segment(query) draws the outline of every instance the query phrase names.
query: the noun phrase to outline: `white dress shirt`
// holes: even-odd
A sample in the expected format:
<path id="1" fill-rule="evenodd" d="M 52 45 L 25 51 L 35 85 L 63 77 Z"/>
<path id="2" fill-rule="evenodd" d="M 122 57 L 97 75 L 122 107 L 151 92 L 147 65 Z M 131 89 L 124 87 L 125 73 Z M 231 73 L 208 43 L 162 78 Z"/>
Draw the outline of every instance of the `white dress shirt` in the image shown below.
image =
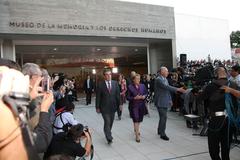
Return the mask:
<path id="1" fill-rule="evenodd" d="M 73 114 L 69 112 L 65 112 L 63 113 L 62 114 L 62 122 L 59 114 L 58 116 L 57 116 L 54 122 L 54 126 L 60 128 L 64 127 L 63 126 L 63 122 L 65 124 L 70 123 L 71 125 L 75 125 L 80 123 L 78 121 L 74 119 Z M 60 133 L 61 132 L 65 132 L 61 129 L 59 129 L 53 128 L 54 134 Z"/>
<path id="2" fill-rule="evenodd" d="M 105 82 L 108 89 L 111 89 L 112 87 L 111 87 L 112 84 L 111 84 L 111 81 L 107 81 L 106 79 Z M 109 86 L 109 85 L 111 85 Z M 110 87 L 110 88 L 109 88 Z"/>

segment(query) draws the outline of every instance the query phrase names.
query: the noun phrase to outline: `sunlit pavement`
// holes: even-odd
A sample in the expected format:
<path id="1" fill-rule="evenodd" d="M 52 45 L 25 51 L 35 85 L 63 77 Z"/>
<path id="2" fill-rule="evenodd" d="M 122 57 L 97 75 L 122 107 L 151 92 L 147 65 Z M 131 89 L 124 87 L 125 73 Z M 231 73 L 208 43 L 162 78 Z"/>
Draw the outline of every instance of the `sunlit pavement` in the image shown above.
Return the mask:
<path id="1" fill-rule="evenodd" d="M 82 124 L 86 125 L 93 130 L 93 142 L 95 150 L 94 160 L 168 160 L 172 159 L 181 160 L 210 160 L 207 144 L 207 137 L 192 136 L 193 130 L 187 128 L 183 117 L 178 115 L 178 113 L 170 112 L 168 113 L 167 128 L 166 132 L 170 139 L 170 141 L 163 141 L 157 134 L 158 114 L 154 107 L 150 107 L 150 117 L 146 116 L 140 126 L 141 130 L 141 142 L 139 143 L 136 142 L 133 130 L 133 125 L 132 121 L 129 117 L 128 108 L 127 104 L 124 105 L 123 115 L 121 120 L 119 121 L 116 115 L 112 131 L 113 137 L 113 143 L 110 145 L 108 145 L 105 139 L 103 131 L 103 120 L 101 115 L 96 113 L 95 109 L 94 102 L 90 105 L 86 106 L 84 99 L 83 99 L 76 103 L 76 108 L 74 114 L 77 120 L 79 120 Z M 231 150 L 230 155 L 231 160 L 239 160 L 240 154 L 240 148 L 236 147 Z"/>

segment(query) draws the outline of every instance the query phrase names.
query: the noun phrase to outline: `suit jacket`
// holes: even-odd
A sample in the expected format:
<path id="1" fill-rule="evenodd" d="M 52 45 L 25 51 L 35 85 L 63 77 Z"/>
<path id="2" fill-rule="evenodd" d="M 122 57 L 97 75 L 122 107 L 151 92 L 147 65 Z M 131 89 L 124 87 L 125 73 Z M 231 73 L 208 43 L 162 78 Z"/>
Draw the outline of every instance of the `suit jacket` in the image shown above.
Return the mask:
<path id="1" fill-rule="evenodd" d="M 117 110 L 120 104 L 120 91 L 119 87 L 118 82 L 112 80 L 111 83 L 111 89 L 110 93 L 109 91 L 105 82 L 105 81 L 100 82 L 97 88 L 96 93 L 96 108 L 99 108 L 101 113 L 104 114 L 115 113 Z"/>
<path id="2" fill-rule="evenodd" d="M 92 79 L 91 78 L 89 84 L 90 90 L 93 90 L 94 88 L 94 84 Z M 84 82 L 83 88 L 85 92 L 86 91 L 88 90 L 87 85 L 87 78 Z"/>
<path id="3" fill-rule="evenodd" d="M 159 76 L 155 79 L 154 90 L 154 103 L 157 108 L 164 107 L 162 108 L 167 108 L 171 106 L 170 104 L 171 104 L 170 102 L 172 101 L 170 92 L 176 92 L 177 90 L 177 88 L 169 85 L 169 84 L 166 78 L 165 78 L 160 75 L 161 76 Z"/>

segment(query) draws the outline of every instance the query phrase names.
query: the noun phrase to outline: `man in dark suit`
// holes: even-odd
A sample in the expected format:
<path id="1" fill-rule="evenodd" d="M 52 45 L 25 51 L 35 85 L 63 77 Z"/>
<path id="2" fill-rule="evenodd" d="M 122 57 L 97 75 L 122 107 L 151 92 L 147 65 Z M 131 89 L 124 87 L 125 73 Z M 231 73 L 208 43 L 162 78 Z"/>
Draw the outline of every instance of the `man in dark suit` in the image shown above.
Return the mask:
<path id="1" fill-rule="evenodd" d="M 112 80 L 111 79 L 111 70 L 104 70 L 103 75 L 104 73 L 104 78 L 105 80 L 99 83 L 99 84 L 96 91 L 96 111 L 97 113 L 101 113 L 104 121 L 104 130 L 105 136 L 107 140 L 108 144 L 111 144 L 113 139 L 111 131 L 112 128 L 115 115 L 115 113 L 120 104 L 120 90 L 117 82 Z"/>
<path id="2" fill-rule="evenodd" d="M 93 81 L 90 76 L 91 75 L 88 75 L 86 80 L 84 82 L 84 86 L 83 87 L 86 94 L 86 105 L 91 104 L 91 96 L 94 90 L 94 85 Z"/>
<path id="3" fill-rule="evenodd" d="M 167 113 L 168 108 L 171 107 L 172 103 L 171 95 L 170 92 L 178 92 L 185 93 L 185 90 L 182 88 L 177 88 L 169 85 L 168 80 L 167 82 L 167 77 L 169 73 L 167 68 L 165 67 L 161 67 L 159 71 L 159 75 L 158 76 L 155 80 L 154 89 L 154 103 L 158 110 L 159 116 L 158 133 L 159 134 L 161 139 L 168 141 L 169 139 L 166 134 L 165 131 L 166 129 Z"/>

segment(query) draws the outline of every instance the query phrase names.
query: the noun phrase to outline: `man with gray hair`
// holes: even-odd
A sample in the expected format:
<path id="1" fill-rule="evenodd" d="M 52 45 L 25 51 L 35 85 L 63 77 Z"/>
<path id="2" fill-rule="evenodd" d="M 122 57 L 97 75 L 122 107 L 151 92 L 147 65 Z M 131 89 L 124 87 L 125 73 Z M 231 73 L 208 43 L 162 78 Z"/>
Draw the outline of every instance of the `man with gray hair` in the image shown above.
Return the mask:
<path id="1" fill-rule="evenodd" d="M 27 63 L 23 65 L 22 69 L 22 73 L 25 75 L 29 75 L 30 98 L 31 100 L 29 107 L 31 111 L 30 119 L 29 121 L 31 129 L 36 133 L 36 138 L 34 139 L 36 148 L 38 153 L 42 153 L 46 151 L 49 144 L 50 144 L 52 137 L 52 127 L 50 119 L 50 115 L 48 112 L 49 108 L 51 105 L 53 101 L 53 96 L 52 92 L 41 92 L 41 94 L 39 94 L 39 86 L 43 78 L 42 76 L 43 74 L 40 67 L 36 64 L 32 63 Z M 46 74 L 46 71 L 43 72 Z"/>
<path id="2" fill-rule="evenodd" d="M 161 67 L 158 73 L 158 77 L 155 79 L 154 90 L 155 95 L 154 98 L 154 103 L 158 110 L 159 116 L 159 120 L 158 129 L 157 131 L 160 136 L 161 139 L 165 140 L 169 140 L 165 132 L 166 129 L 167 113 L 168 108 L 172 105 L 172 101 L 170 92 L 179 92 L 183 93 L 186 91 L 182 88 L 177 88 L 169 85 L 167 79 L 166 79 L 169 73 L 167 68 L 163 66 L 164 67 Z"/>

